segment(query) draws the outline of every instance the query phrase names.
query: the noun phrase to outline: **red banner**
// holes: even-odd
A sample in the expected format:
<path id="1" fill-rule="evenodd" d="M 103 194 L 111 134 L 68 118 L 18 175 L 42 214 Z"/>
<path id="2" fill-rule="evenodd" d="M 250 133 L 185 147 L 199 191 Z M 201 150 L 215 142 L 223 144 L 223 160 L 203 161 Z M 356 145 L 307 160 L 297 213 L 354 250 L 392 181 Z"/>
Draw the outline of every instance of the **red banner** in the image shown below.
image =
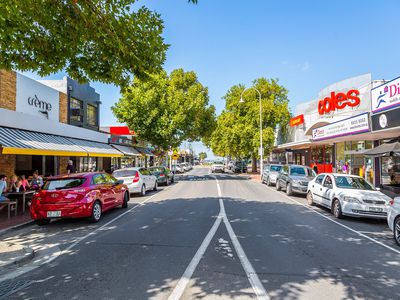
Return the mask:
<path id="1" fill-rule="evenodd" d="M 133 135 L 135 134 L 133 130 L 131 130 L 126 126 L 111 126 L 110 129 L 110 134 L 115 135 Z"/>
<path id="2" fill-rule="evenodd" d="M 290 126 L 293 127 L 304 123 L 304 115 L 302 114 L 300 115 L 299 115 L 295 117 L 290 119 Z"/>

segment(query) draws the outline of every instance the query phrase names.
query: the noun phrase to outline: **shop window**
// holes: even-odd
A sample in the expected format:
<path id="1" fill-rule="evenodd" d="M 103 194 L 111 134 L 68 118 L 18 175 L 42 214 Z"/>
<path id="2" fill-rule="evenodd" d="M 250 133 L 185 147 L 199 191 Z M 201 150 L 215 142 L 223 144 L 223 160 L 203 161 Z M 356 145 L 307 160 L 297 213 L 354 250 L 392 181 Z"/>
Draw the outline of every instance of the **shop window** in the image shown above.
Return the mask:
<path id="1" fill-rule="evenodd" d="M 97 126 L 97 107 L 96 107 L 92 105 L 88 104 L 87 107 L 87 124 L 91 126 Z"/>
<path id="2" fill-rule="evenodd" d="M 400 157 L 382 157 L 382 171 L 381 169 L 382 177 L 382 184 L 400 184 Z"/>
<path id="3" fill-rule="evenodd" d="M 77 165 L 78 172 L 89 172 L 96 171 L 97 169 L 97 158 L 95 157 L 80 157 L 79 160 L 78 167 Z"/>
<path id="4" fill-rule="evenodd" d="M 83 122 L 83 102 L 77 99 L 73 98 L 71 98 L 70 101 L 70 118 L 72 121 L 79 122 Z"/>

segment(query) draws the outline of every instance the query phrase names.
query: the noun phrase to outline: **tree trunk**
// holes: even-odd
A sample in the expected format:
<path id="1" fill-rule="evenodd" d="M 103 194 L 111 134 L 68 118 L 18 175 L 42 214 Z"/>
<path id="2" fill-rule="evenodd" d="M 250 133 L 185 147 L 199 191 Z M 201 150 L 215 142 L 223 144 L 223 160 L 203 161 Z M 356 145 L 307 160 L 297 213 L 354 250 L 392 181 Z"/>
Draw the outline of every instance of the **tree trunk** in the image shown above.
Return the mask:
<path id="1" fill-rule="evenodd" d="M 252 158 L 252 173 L 257 173 L 257 158 L 253 153 Z"/>

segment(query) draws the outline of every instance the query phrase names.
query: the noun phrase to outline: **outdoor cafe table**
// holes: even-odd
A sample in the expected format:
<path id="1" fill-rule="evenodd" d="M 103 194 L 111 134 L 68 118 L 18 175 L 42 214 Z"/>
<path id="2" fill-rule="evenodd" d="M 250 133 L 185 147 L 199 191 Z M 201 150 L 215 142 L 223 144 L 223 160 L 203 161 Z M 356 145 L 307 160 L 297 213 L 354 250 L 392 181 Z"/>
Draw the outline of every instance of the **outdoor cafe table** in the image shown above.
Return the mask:
<path id="1" fill-rule="evenodd" d="M 27 190 L 29 191 L 17 192 L 10 192 L 5 194 L 6 197 L 11 196 L 21 196 L 22 194 L 23 206 L 23 213 L 25 213 L 26 203 L 26 195 L 34 194 L 37 191 L 33 190 Z"/>

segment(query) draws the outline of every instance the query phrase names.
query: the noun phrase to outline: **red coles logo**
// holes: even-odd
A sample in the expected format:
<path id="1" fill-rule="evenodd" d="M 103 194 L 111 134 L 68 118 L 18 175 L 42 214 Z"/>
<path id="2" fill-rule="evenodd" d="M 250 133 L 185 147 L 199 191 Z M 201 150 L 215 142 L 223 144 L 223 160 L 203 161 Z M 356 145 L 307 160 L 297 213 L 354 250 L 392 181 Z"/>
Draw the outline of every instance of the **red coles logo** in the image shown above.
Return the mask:
<path id="1" fill-rule="evenodd" d="M 343 93 L 339 93 L 331 92 L 331 96 L 323 99 L 318 102 L 318 111 L 320 115 L 327 114 L 333 111 L 342 109 L 347 106 L 352 107 L 357 107 L 360 103 L 360 98 L 357 96 L 361 93 L 357 90 L 353 89 L 348 91 L 347 94 Z"/>

